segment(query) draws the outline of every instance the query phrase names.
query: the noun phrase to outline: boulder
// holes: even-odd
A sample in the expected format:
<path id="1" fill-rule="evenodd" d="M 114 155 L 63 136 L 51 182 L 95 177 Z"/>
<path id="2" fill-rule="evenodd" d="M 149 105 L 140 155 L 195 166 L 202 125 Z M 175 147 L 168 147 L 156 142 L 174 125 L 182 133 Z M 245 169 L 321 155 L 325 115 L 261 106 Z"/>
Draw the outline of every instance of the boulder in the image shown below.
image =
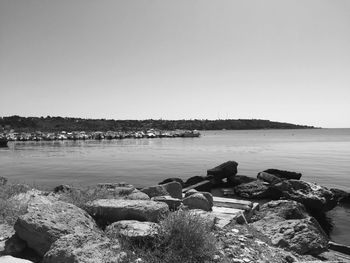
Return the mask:
<path id="1" fill-rule="evenodd" d="M 258 180 L 255 178 L 243 175 L 232 175 L 227 178 L 227 183 L 228 185 L 233 187 L 238 185 L 252 182 Z"/>
<path id="2" fill-rule="evenodd" d="M 45 254 L 42 263 L 93 263 L 122 262 L 123 256 L 125 256 L 124 252 L 120 252 L 120 244 L 116 239 L 112 241 L 112 240 L 95 232 L 87 232 L 89 233 L 71 234 L 63 236 L 53 243 L 49 251 Z"/>
<path id="3" fill-rule="evenodd" d="M 180 183 L 183 188 L 185 185 L 184 181 L 180 178 L 168 178 L 159 183 L 159 185 L 165 184 L 171 182 L 176 182 Z"/>
<path id="4" fill-rule="evenodd" d="M 269 186 L 268 183 L 264 182 L 260 180 L 257 180 L 252 182 L 244 184 L 241 184 L 233 188 L 236 195 L 243 198 L 254 199 L 277 199 L 280 197 L 280 193 L 274 189 Z"/>
<path id="5" fill-rule="evenodd" d="M 300 180 L 300 179 L 302 175 L 303 174 L 299 173 L 287 171 L 276 169 L 268 169 L 264 171 L 263 172 L 271 174 L 276 176 L 277 177 L 289 180 L 292 179 L 296 180 Z"/>
<path id="6" fill-rule="evenodd" d="M 140 191 L 141 190 L 134 189 L 131 193 L 125 196 L 124 198 L 130 200 L 150 200 L 150 197 L 146 194 Z"/>
<path id="7" fill-rule="evenodd" d="M 133 220 L 144 221 L 157 222 L 164 217 L 169 213 L 169 209 L 167 204 L 162 202 L 158 202 L 146 200 L 129 200 L 107 199 L 100 199 L 87 203 L 87 208 L 90 214 L 94 217 L 102 221 L 107 222 L 114 222 L 124 220 Z"/>
<path id="8" fill-rule="evenodd" d="M 205 211 L 211 211 L 212 209 L 212 204 L 203 193 L 195 193 L 188 196 L 183 199 L 183 204 L 187 206 L 190 209 L 201 209 Z"/>
<path id="9" fill-rule="evenodd" d="M 0 263 L 32 263 L 34 262 L 25 259 L 17 258 L 10 256 L 0 256 Z"/>
<path id="10" fill-rule="evenodd" d="M 229 176 L 236 175 L 237 173 L 237 169 L 238 163 L 234 161 L 227 161 L 227 162 L 220 164 L 220 165 L 208 170 L 207 171 L 207 175 L 210 176 L 211 176 L 218 182 L 225 178 L 228 178 Z"/>
<path id="11" fill-rule="evenodd" d="M 308 215 L 304 206 L 298 202 L 287 200 L 280 200 L 276 201 L 271 201 L 261 206 L 260 211 L 251 219 L 256 222 L 250 224 L 258 231 L 268 237 L 273 245 L 289 249 L 300 254 L 308 254 L 317 255 L 327 250 L 328 242 L 328 238 L 316 220 Z"/>
<path id="12" fill-rule="evenodd" d="M 278 183 L 282 181 L 282 179 L 272 174 L 271 174 L 264 172 L 260 172 L 259 174 L 258 172 L 257 178 L 261 180 L 270 184 L 274 184 Z"/>
<path id="13" fill-rule="evenodd" d="M 142 222 L 135 220 L 124 220 L 115 222 L 108 226 L 105 231 L 107 235 L 112 239 L 119 238 L 123 238 L 128 240 L 136 244 L 145 244 L 153 241 L 158 234 L 159 225 L 157 223 L 149 222 Z"/>
<path id="14" fill-rule="evenodd" d="M 324 212 L 328 211 L 332 209 L 336 206 L 337 202 L 337 198 L 331 191 L 326 188 L 316 184 L 303 181 L 299 180 L 286 180 L 274 185 L 274 189 L 278 190 L 285 199 L 294 200 L 298 202 L 303 204 L 308 210 L 315 212 Z"/>
<path id="15" fill-rule="evenodd" d="M 314 218 L 310 217 L 303 219 L 291 219 L 287 220 L 272 216 L 268 216 L 251 224 L 255 229 L 270 239 L 272 244 L 276 246 L 289 249 L 300 254 L 306 254 L 317 255 L 327 250 L 328 246 L 328 238 Z"/>
<path id="16" fill-rule="evenodd" d="M 166 189 L 163 185 L 155 185 L 153 186 L 152 186 L 141 189 L 141 193 L 142 192 L 148 195 L 150 198 L 158 196 L 170 195 Z"/>
<path id="17" fill-rule="evenodd" d="M 292 219 L 302 219 L 307 218 L 310 216 L 309 215 L 306 211 L 305 207 L 301 204 L 295 201 L 289 200 L 278 200 L 274 201 L 271 201 L 261 206 L 260 207 L 259 211 L 257 211 L 255 216 L 251 219 L 255 221 L 259 220 L 265 217 L 272 216 L 277 216 L 287 220 Z"/>
<path id="18" fill-rule="evenodd" d="M 172 198 L 182 199 L 182 185 L 178 182 L 170 182 L 162 185 Z"/>
<path id="19" fill-rule="evenodd" d="M 6 177 L 0 176 L 0 186 L 2 186 L 6 185 L 6 184 L 8 180 Z"/>
<path id="20" fill-rule="evenodd" d="M 330 190 L 338 201 L 339 203 L 350 204 L 350 193 L 347 192 L 340 189 L 332 188 Z"/>
<path id="21" fill-rule="evenodd" d="M 60 201 L 53 201 L 40 199 L 39 202 L 31 202 L 28 206 L 28 212 L 18 218 L 14 226 L 16 233 L 22 240 L 26 241 L 29 247 L 42 256 L 49 250 L 51 245 L 59 238 L 64 235 L 71 233 L 82 233 L 94 231 L 97 229 L 94 220 L 83 210 L 71 204 Z"/>
<path id="22" fill-rule="evenodd" d="M 188 191 L 185 194 L 185 198 L 190 196 L 196 193 L 200 193 L 200 194 L 204 195 L 204 196 L 207 200 L 208 201 L 210 206 L 212 207 L 214 202 L 213 197 L 211 193 L 202 191 L 198 191 L 194 189 L 192 189 Z"/>
<path id="23" fill-rule="evenodd" d="M 180 199 L 174 198 L 170 196 L 159 196 L 157 197 L 153 197 L 152 200 L 158 202 L 163 202 L 167 204 L 170 210 L 170 211 L 174 211 L 178 209 L 181 206 L 182 202 Z"/>

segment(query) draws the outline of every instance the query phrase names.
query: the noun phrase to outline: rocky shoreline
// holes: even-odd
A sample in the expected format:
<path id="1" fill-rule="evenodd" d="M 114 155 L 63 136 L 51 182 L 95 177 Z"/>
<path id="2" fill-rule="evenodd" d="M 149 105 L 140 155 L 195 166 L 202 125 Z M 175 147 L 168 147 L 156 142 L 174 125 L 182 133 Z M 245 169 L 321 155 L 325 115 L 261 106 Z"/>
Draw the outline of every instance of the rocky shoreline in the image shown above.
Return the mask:
<path id="1" fill-rule="evenodd" d="M 134 244 L 152 244 L 159 234 L 163 220 L 173 214 L 185 212 L 202 220 L 211 227 L 208 235 L 214 235 L 216 248 L 208 258 L 202 261 L 187 261 L 191 262 L 266 262 L 278 263 L 289 262 L 350 262 L 347 247 L 335 244 L 330 239 L 319 219 L 325 212 L 331 210 L 341 202 L 348 203 L 350 194 L 338 189 L 330 189 L 316 184 L 303 181 L 300 173 L 271 169 L 260 172 L 256 178 L 237 175 L 238 162 L 229 161 L 207 171 L 207 175 L 191 177 L 185 182 L 178 178 L 168 178 L 156 185 L 138 189 L 128 183 L 102 183 L 87 189 L 81 189 L 62 184 L 51 191 L 36 190 L 28 186 L 8 183 L 6 178 L 0 177 L 0 191 L 2 214 L 0 225 L 0 262 L 80 263 L 95 262 L 147 262 L 145 258 L 139 257 L 131 259 L 129 250 L 124 249 L 121 241 L 126 238 Z M 257 201 L 262 199 L 266 201 L 260 206 Z M 216 197 L 217 193 L 223 197 Z"/>

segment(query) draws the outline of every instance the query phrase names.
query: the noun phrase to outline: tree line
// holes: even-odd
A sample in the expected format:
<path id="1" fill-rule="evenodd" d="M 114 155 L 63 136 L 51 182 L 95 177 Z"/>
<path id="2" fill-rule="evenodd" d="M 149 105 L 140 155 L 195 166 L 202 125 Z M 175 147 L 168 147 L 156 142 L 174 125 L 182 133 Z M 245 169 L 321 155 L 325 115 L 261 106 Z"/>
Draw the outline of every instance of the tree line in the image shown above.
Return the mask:
<path id="1" fill-rule="evenodd" d="M 4 130 L 13 129 L 17 131 L 27 132 L 38 131 L 79 131 L 125 131 L 154 129 L 167 130 L 174 130 L 178 129 L 185 130 L 220 130 L 224 129 L 229 130 L 271 129 L 297 129 L 314 128 L 313 126 L 299 125 L 288 123 L 278 122 L 266 120 L 254 119 L 236 119 L 210 120 L 206 119 L 174 120 L 153 119 L 141 120 L 124 120 L 102 119 L 89 119 L 65 117 L 53 117 L 49 116 L 45 117 L 23 117 L 17 115 L 13 116 L 5 117 L 0 117 L 0 127 Z"/>

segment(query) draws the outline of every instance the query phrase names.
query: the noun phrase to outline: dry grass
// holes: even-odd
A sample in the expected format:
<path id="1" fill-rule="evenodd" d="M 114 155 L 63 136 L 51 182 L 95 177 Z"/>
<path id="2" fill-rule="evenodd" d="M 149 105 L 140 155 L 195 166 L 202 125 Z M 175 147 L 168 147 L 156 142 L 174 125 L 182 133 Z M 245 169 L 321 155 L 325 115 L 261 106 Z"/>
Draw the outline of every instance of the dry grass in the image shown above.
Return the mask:
<path id="1" fill-rule="evenodd" d="M 141 258 L 143 262 L 152 263 L 195 263 L 210 262 L 213 255 L 215 254 L 216 248 L 215 244 L 216 240 L 207 222 L 197 215 L 192 214 L 186 211 L 178 211 L 172 213 L 160 223 L 159 234 L 151 246 L 144 247 L 136 246 L 126 240 L 122 241 L 122 247 L 127 251 L 129 263 L 137 258 Z"/>
<path id="2" fill-rule="evenodd" d="M 116 192 L 112 191 L 110 191 L 106 188 L 86 187 L 82 188 L 72 188 L 67 191 L 63 192 L 60 193 L 60 200 L 69 203 L 76 205 L 76 206 L 86 210 L 86 205 L 87 203 L 98 199 L 119 198 L 120 198 L 121 195 Z"/>
<path id="3" fill-rule="evenodd" d="M 26 192 L 29 188 L 29 186 L 21 184 L 6 184 L 0 186 L 0 224 L 6 223 L 10 225 L 13 225 L 16 221 L 18 217 L 26 212 L 26 207 L 21 206 L 12 202 L 11 202 L 10 198 L 18 194 Z"/>

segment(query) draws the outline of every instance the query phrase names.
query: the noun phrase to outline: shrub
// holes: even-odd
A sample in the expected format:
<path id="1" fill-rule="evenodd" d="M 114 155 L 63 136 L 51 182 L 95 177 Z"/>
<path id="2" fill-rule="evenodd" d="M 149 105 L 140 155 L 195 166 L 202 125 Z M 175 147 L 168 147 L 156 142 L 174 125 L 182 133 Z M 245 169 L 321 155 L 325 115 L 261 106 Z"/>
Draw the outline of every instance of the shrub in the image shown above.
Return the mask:
<path id="1" fill-rule="evenodd" d="M 159 233 L 152 247 L 138 247 L 126 240 L 122 241 L 122 246 L 125 249 L 136 258 L 141 257 L 145 262 L 152 263 L 198 263 L 210 260 L 214 254 L 216 249 L 215 244 L 215 238 L 211 231 L 209 224 L 199 216 L 187 211 L 177 211 L 172 213 L 160 223 Z"/>

